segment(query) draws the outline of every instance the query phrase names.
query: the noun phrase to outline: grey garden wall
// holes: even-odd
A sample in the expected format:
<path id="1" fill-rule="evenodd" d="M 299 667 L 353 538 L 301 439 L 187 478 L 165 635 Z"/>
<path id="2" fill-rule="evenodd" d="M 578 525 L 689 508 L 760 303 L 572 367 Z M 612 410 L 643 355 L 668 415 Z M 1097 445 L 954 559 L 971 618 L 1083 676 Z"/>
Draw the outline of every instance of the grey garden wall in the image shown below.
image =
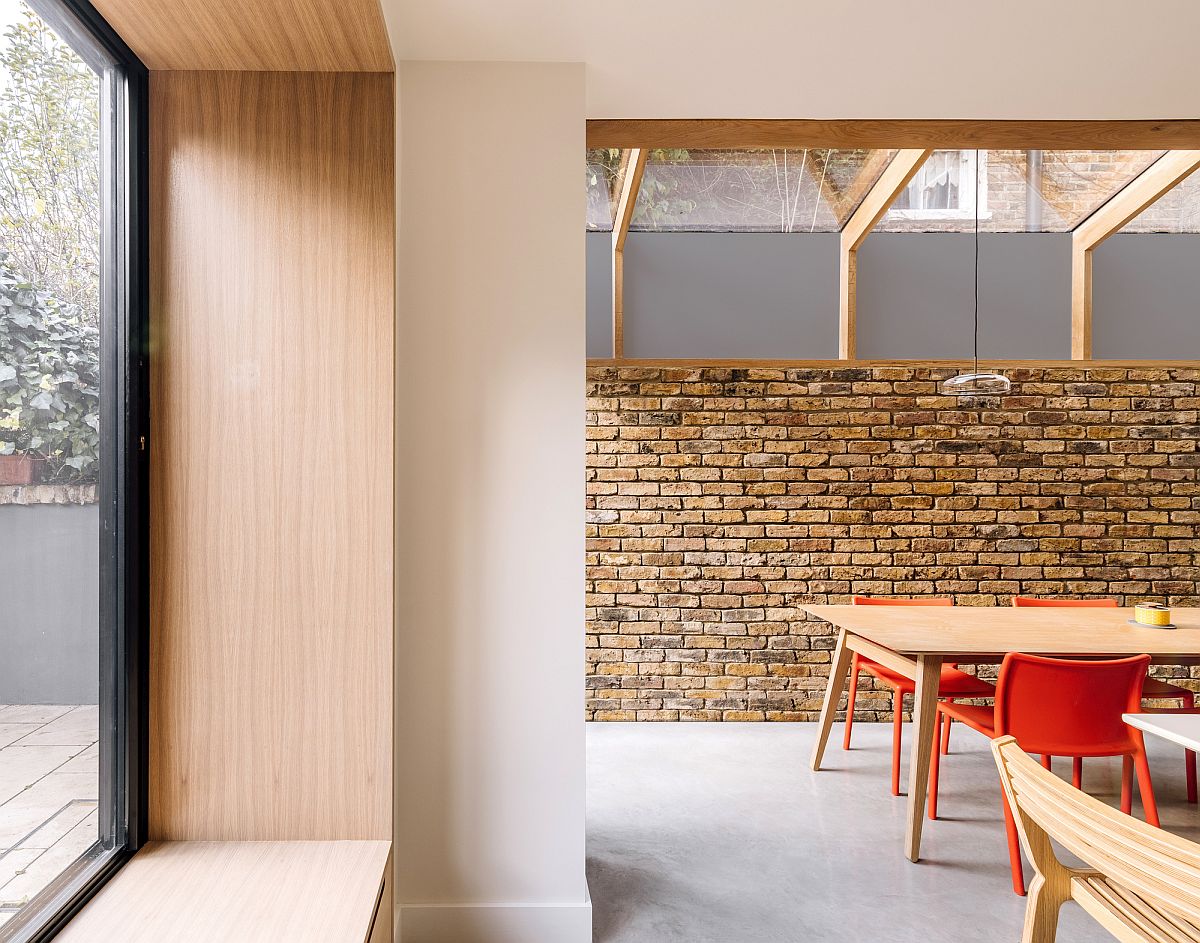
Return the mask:
<path id="1" fill-rule="evenodd" d="M 98 505 L 0 505 L 0 704 L 75 704 L 98 703 L 98 562 Z"/>
<path id="2" fill-rule="evenodd" d="M 837 357 L 837 234 L 769 234 L 631 233 L 625 255 L 625 352 L 627 357 L 819 359 Z M 858 347 L 863 359 L 933 359 L 967 357 L 972 352 L 973 238 L 970 234 L 874 233 L 862 244 L 858 261 Z M 1115 236 L 1097 248 L 1093 267 L 1095 356 L 1116 359 L 1200 359 L 1200 235 L 1128 235 Z M 1070 234 L 984 233 L 980 242 L 980 350 L 984 359 L 1066 359 L 1070 357 Z M 587 233 L 587 356 L 611 357 L 611 310 L 610 233 Z"/>
<path id="3" fill-rule="evenodd" d="M 873 233 L 858 251 L 857 288 L 857 322 L 858 356 L 863 359 L 945 359 L 971 356 L 973 343 L 974 237 L 969 234 L 916 233 Z M 1071 242 L 1070 234 L 1024 233 L 985 233 L 980 236 L 980 353 L 983 358 L 1014 359 L 1066 359 L 1070 358 Z"/>
<path id="4" fill-rule="evenodd" d="M 625 355 L 631 357 L 824 359 L 837 356 L 838 234 L 686 233 L 631 233 L 625 247 Z"/>
<path id="5" fill-rule="evenodd" d="M 1200 359 L 1200 234 L 1117 234 L 1100 245 L 1093 252 L 1093 355 L 1100 359 Z"/>
<path id="6" fill-rule="evenodd" d="M 612 356 L 611 315 L 611 257 L 612 237 L 610 232 L 587 232 L 586 237 L 586 349 L 588 358 L 607 358 Z"/>

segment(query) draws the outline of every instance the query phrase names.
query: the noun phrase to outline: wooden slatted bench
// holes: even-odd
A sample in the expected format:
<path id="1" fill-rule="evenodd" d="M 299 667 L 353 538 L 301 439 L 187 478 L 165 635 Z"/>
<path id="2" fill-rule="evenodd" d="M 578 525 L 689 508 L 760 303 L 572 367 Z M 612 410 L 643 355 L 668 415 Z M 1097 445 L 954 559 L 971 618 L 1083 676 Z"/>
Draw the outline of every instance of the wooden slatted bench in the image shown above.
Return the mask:
<path id="1" fill-rule="evenodd" d="M 1006 794 L 1014 812 L 1023 847 L 1036 872 L 1030 886 L 1022 943 L 1051 943 L 1055 940 L 1061 904 L 1073 899 L 1117 939 L 1126 943 L 1200 943 L 1200 846 L 1121 813 L 1058 778 L 1028 756 L 1011 736 L 993 740 L 993 750 Z M 1052 840 L 1082 860 L 1087 868 L 1070 868 L 1059 861 Z"/>

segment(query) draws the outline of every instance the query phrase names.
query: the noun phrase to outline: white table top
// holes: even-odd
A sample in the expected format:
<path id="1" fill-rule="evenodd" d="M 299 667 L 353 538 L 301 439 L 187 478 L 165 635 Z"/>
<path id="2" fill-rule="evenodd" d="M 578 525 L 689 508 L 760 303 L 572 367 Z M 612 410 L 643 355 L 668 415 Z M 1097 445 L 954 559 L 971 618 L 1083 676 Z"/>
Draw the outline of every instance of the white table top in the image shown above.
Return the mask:
<path id="1" fill-rule="evenodd" d="M 1131 713 L 1122 715 L 1126 723 L 1141 730 L 1146 733 L 1161 737 L 1191 750 L 1200 751 L 1200 714 L 1170 713 Z"/>

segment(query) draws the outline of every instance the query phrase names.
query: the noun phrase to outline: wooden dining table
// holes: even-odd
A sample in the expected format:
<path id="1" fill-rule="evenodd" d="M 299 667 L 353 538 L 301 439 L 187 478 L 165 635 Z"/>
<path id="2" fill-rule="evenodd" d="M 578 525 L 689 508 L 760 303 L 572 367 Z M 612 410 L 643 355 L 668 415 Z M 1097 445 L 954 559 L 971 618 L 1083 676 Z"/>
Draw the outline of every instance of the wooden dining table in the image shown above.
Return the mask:
<path id="1" fill-rule="evenodd" d="M 1149 653 L 1156 664 L 1200 664 L 1200 608 L 1172 610 L 1174 629 L 1158 629 L 1132 625 L 1133 608 L 900 607 L 835 605 L 803 605 L 802 610 L 839 628 L 812 756 L 812 769 L 820 770 L 827 741 L 846 683 L 854 652 L 915 680 L 915 693 L 907 801 L 905 853 L 914 862 L 919 860 L 941 666 L 945 660 L 967 664 L 994 663 L 1011 651 L 1048 655 L 1120 656 Z"/>

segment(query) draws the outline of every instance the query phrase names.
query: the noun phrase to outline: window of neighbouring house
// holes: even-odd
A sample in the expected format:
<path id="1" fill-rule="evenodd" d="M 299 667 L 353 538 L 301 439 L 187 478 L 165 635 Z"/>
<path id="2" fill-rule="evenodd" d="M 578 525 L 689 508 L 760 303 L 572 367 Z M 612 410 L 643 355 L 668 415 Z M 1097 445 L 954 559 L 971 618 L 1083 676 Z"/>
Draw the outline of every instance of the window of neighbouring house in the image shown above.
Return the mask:
<path id="1" fill-rule="evenodd" d="M 977 202 L 981 218 L 987 211 L 987 151 L 978 151 L 978 188 L 976 184 L 977 152 L 972 150 L 944 150 L 934 152 L 918 170 L 906 188 L 898 195 L 889 212 L 899 219 L 945 219 L 974 218 Z"/>
<path id="2" fill-rule="evenodd" d="M 979 150 L 979 219 L 982 232 L 1069 232 L 1162 155 L 1162 150 Z M 973 229 L 975 216 L 975 150 L 935 150 L 894 202 L 875 229 L 880 232 L 963 232 Z"/>

